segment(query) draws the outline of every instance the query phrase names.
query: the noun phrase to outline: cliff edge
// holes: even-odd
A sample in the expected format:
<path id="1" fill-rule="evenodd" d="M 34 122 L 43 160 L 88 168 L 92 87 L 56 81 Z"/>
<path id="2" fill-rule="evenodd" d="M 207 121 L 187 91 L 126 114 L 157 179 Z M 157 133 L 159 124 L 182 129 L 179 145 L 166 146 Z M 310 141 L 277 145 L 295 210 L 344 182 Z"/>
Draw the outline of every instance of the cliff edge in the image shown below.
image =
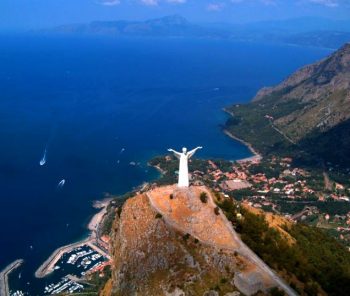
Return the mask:
<path id="1" fill-rule="evenodd" d="M 227 219 L 216 206 L 212 195 L 209 189 L 202 186 L 186 188 L 178 188 L 174 186 L 157 187 L 147 192 L 139 194 L 126 201 L 119 216 L 115 220 L 113 227 L 111 250 L 114 263 L 111 280 L 107 284 L 101 295 L 232 295 L 239 295 L 239 291 L 250 296 L 258 291 L 266 292 L 275 285 L 284 290 L 290 295 L 294 295 L 284 283 L 251 251 L 242 242 Z"/>

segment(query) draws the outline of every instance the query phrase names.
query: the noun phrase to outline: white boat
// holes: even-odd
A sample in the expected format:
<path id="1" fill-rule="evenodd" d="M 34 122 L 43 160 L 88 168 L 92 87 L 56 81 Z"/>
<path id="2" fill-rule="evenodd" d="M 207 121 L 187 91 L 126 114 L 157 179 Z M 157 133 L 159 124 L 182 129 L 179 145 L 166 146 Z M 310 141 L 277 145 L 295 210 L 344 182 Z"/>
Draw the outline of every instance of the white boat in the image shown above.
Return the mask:
<path id="1" fill-rule="evenodd" d="M 46 159 L 47 149 L 45 148 L 43 156 L 39 163 L 41 167 L 42 166 L 45 165 L 46 161 Z"/>
<path id="2" fill-rule="evenodd" d="M 65 179 L 62 179 L 58 184 L 57 188 L 62 188 L 63 187 L 65 183 Z"/>

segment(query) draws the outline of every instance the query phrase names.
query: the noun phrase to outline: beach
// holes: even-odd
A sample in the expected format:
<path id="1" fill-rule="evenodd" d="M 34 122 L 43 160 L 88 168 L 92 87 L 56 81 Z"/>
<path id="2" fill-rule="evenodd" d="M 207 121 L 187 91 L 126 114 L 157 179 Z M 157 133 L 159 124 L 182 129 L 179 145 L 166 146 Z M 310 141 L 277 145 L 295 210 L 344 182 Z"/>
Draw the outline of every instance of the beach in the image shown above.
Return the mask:
<path id="1" fill-rule="evenodd" d="M 237 162 L 258 161 L 259 161 L 263 158 L 261 154 L 260 154 L 255 150 L 251 144 L 237 137 L 227 130 L 225 128 L 223 131 L 226 135 L 235 140 L 238 141 L 243 144 L 254 154 L 253 156 L 237 160 Z"/>

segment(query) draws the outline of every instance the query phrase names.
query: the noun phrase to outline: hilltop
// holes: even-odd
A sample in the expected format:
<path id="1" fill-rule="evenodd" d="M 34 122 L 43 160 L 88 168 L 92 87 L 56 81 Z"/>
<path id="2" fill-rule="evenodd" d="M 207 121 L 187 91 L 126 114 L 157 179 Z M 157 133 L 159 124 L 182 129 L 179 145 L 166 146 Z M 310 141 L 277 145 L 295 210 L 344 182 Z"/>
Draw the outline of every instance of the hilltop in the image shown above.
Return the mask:
<path id="1" fill-rule="evenodd" d="M 240 203 L 232 198 L 219 193 L 214 194 L 206 186 L 193 186 L 188 189 L 180 189 L 173 185 L 168 185 L 137 193 L 125 201 L 124 205 L 116 212 L 111 232 L 110 251 L 113 262 L 111 276 L 99 294 L 103 296 L 120 295 L 212 295 L 216 296 L 249 295 L 319 295 L 349 295 L 350 257 L 348 250 L 333 238 L 317 228 L 294 222 L 290 219 L 254 208 L 248 203 Z"/>
<path id="2" fill-rule="evenodd" d="M 185 189 L 170 186 L 156 187 L 148 191 L 138 194 L 127 200 L 116 217 L 112 228 L 111 251 L 114 262 L 112 277 L 107 283 L 101 295 L 236 295 L 240 295 L 239 290 L 246 295 L 251 295 L 259 291 L 266 293 L 272 288 L 277 286 L 285 291 L 290 295 L 296 295 L 279 277 L 243 243 L 224 214 L 216 205 L 211 191 L 206 186 L 195 186 Z"/>
<path id="3" fill-rule="evenodd" d="M 236 105 L 225 109 L 233 116 L 226 122 L 226 128 L 228 132 L 250 143 L 262 153 L 266 155 L 277 153 L 287 154 L 293 151 L 305 151 L 319 159 L 346 166 L 350 166 L 350 156 L 348 152 L 350 147 L 350 44 L 347 44 L 328 57 L 314 64 L 305 66 L 293 74 L 277 86 L 264 88 L 259 91 L 251 103 L 243 105 Z"/>

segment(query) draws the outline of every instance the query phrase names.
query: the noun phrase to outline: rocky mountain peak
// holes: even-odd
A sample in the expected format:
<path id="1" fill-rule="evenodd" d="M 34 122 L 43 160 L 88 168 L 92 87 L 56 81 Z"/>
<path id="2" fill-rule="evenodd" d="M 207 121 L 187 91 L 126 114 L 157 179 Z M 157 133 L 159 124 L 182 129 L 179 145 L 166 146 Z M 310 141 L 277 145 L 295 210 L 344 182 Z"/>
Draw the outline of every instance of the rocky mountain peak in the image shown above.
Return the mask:
<path id="1" fill-rule="evenodd" d="M 247 295 L 252 295 L 259 290 L 263 291 L 280 284 L 279 279 L 251 250 L 247 248 L 234 231 L 231 224 L 222 212 L 217 210 L 210 190 L 204 186 L 185 188 L 179 188 L 172 186 L 158 187 L 127 200 L 122 209 L 121 213 L 114 222 L 111 249 L 114 262 L 112 278 L 107 284 L 102 295 L 208 295 L 218 295 L 214 288 L 219 284 L 222 295 L 238 295 L 240 291 Z M 207 199 L 200 198 L 201 193 Z"/>

